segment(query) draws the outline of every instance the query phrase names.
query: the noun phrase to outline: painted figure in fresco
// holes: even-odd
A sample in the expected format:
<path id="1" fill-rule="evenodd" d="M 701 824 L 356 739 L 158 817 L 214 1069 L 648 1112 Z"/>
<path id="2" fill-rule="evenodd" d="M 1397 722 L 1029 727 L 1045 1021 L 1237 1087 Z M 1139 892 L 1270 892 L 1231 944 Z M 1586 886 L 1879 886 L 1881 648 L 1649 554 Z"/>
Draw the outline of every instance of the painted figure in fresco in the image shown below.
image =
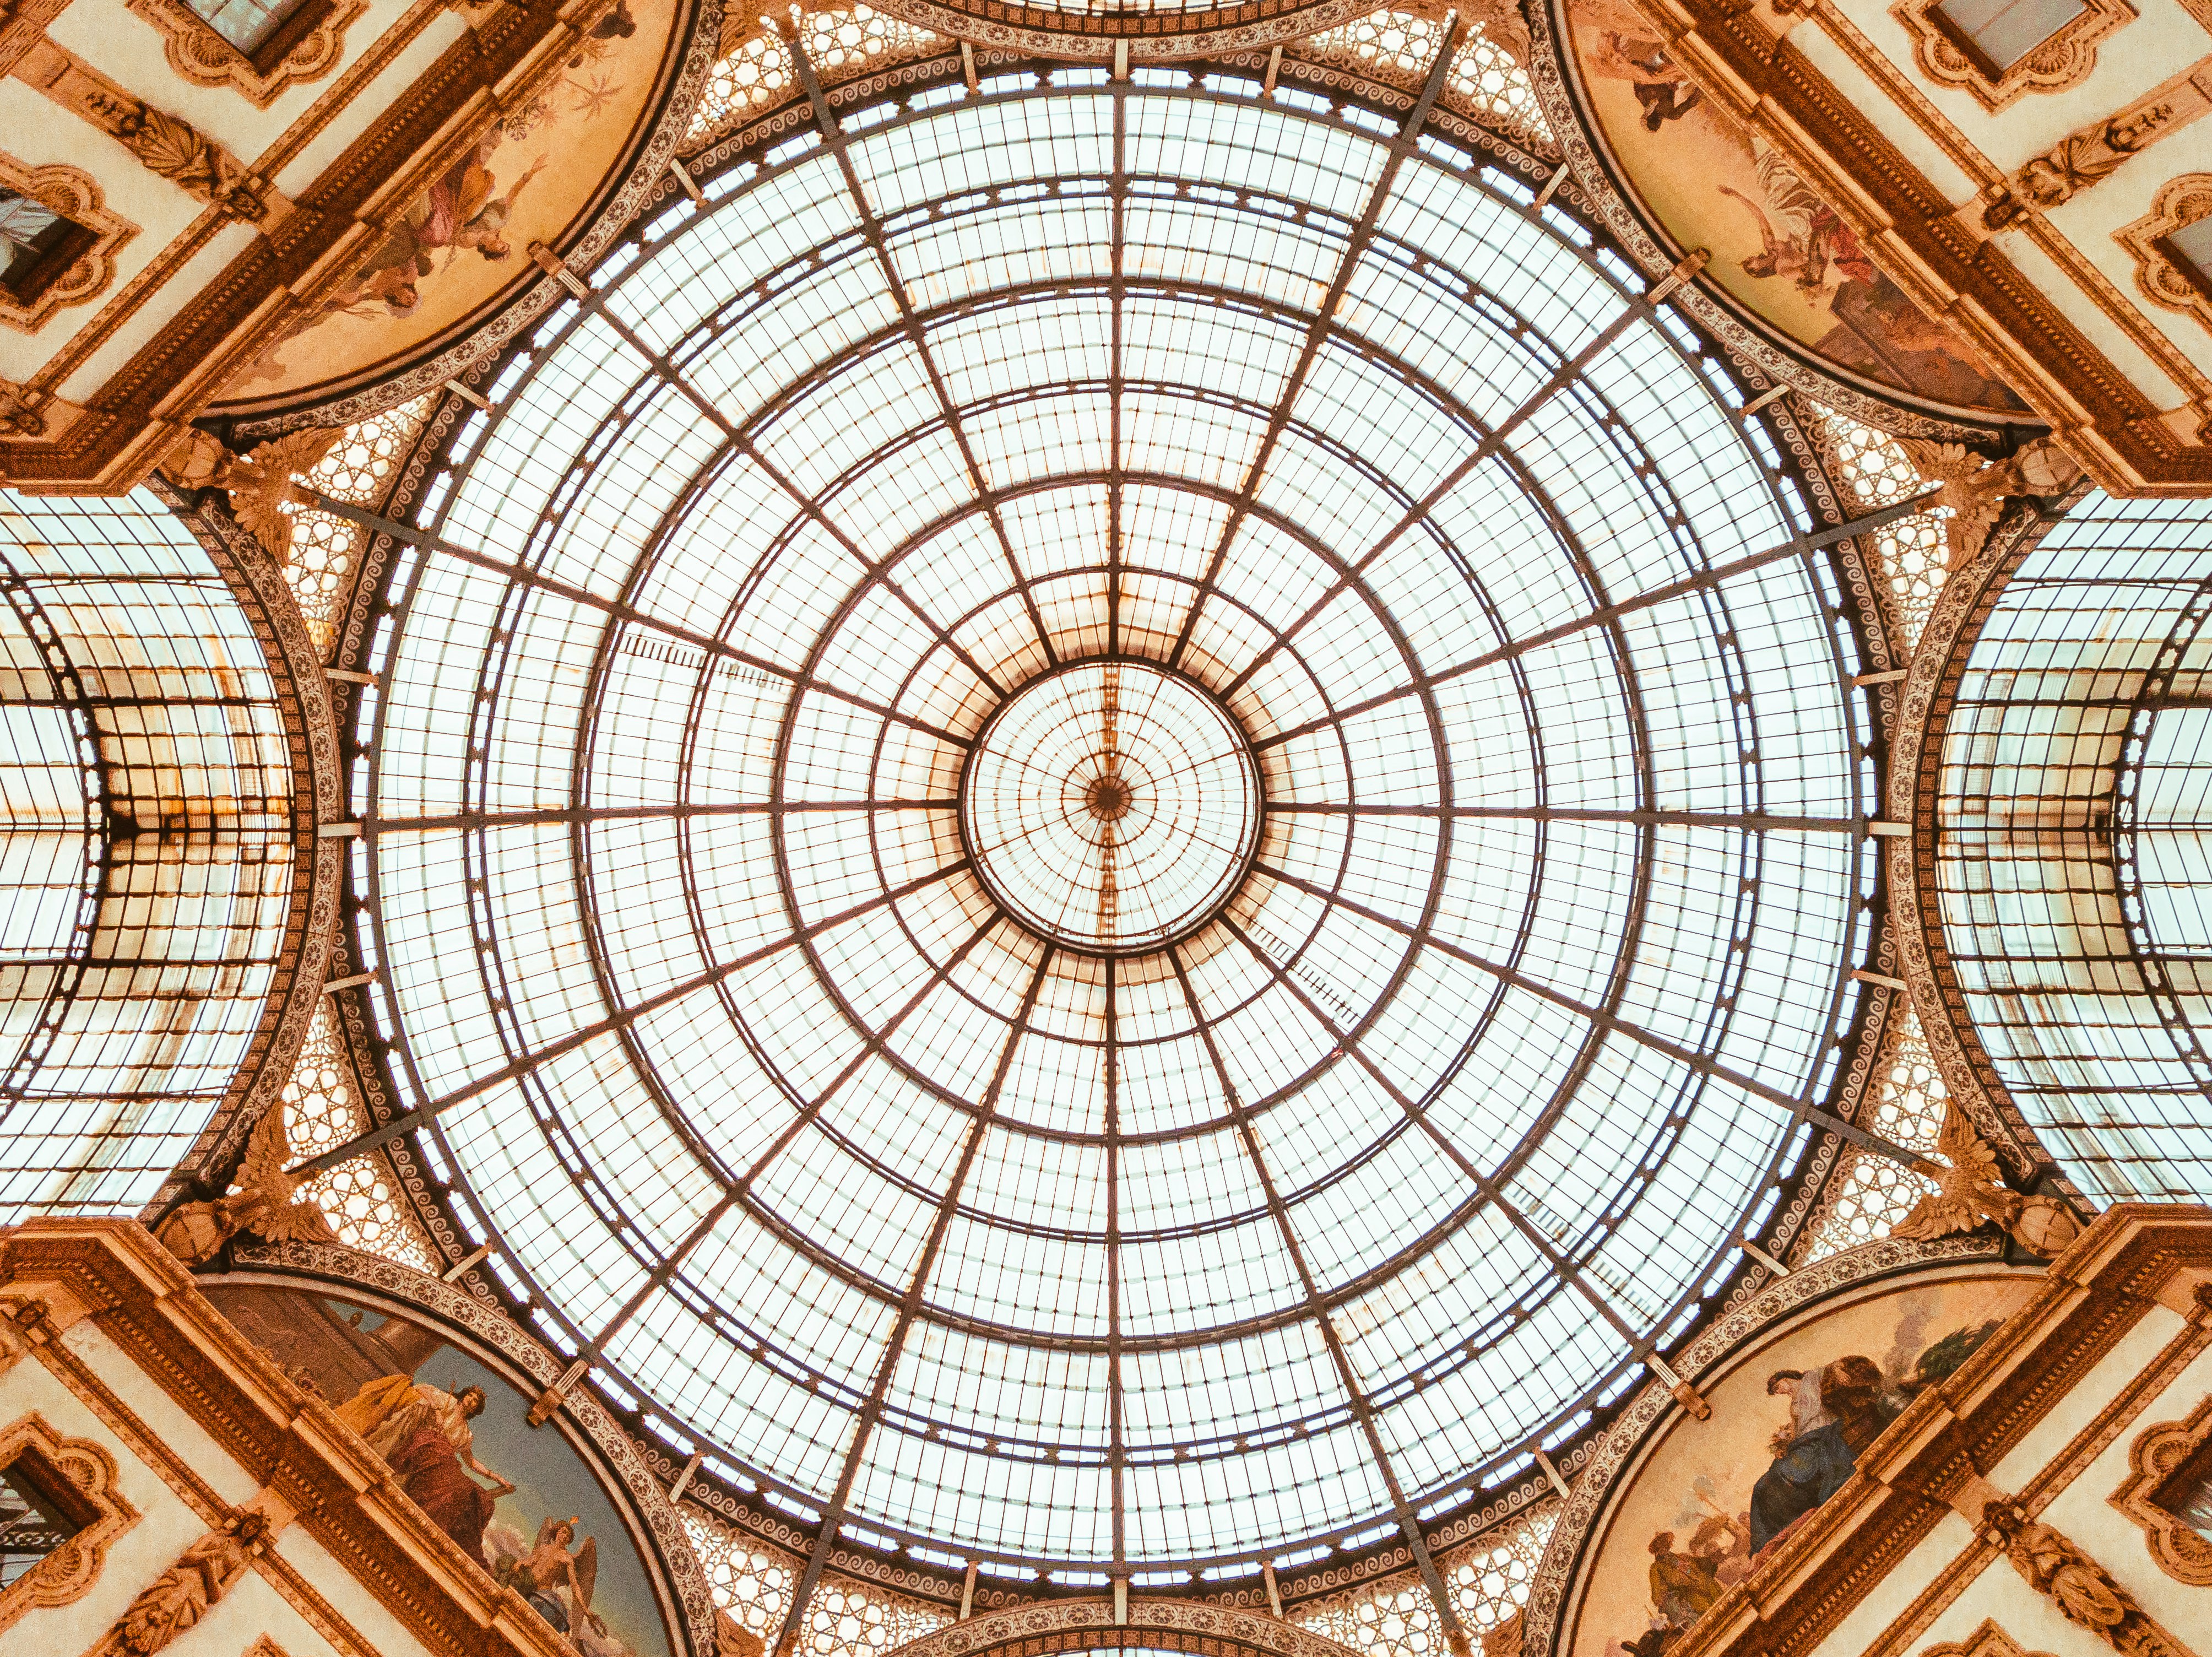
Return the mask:
<path id="1" fill-rule="evenodd" d="M 337 1415 L 388 1462 L 404 1492 L 472 1558 L 488 1566 L 482 1543 L 497 1498 L 517 1488 L 474 1458 L 472 1420 L 485 1406 L 484 1393 L 473 1385 L 453 1395 L 401 1374 L 367 1382 L 352 1398 L 337 1406 Z M 471 1473 L 493 1480 L 495 1488 L 486 1489 Z"/>
<path id="2" fill-rule="evenodd" d="M 1666 122 L 1682 119 L 1701 103 L 1701 91 L 1680 75 L 1663 43 L 1635 32 L 1606 27 L 1585 43 L 1585 67 L 1593 73 L 1628 82 L 1642 111 L 1645 130 L 1656 133 Z"/>
<path id="3" fill-rule="evenodd" d="M 1701 1522 L 1692 1535 L 1688 1549 L 1692 1556 L 1709 1565 L 1720 1588 L 1726 1589 L 1748 1575 L 1751 1568 L 1748 1514 L 1735 1518 L 1718 1513 Z"/>
<path id="4" fill-rule="evenodd" d="M 596 1581 L 598 1562 L 596 1538 L 586 1538 L 580 1550 L 569 1550 L 580 1521 L 574 1515 L 564 1520 L 548 1519 L 541 1525 L 532 1551 L 507 1568 L 505 1577 L 556 1631 L 567 1636 L 574 1631 L 568 1605 L 597 1632 L 605 1633 L 605 1621 L 591 1609 L 591 1598 Z M 568 1604 L 565 1606 L 556 1591 L 563 1587 L 568 1589 Z"/>
<path id="5" fill-rule="evenodd" d="M 1764 202 L 1758 202 L 1725 183 L 1718 190 L 1748 207 L 1758 222 L 1763 250 L 1740 261 L 1741 270 L 1755 277 L 1781 276 L 1791 281 L 1808 299 L 1819 300 L 1829 284 L 1832 271 L 1838 278 L 1873 285 L 1879 277 L 1857 237 L 1782 156 L 1759 137 L 1753 137 L 1753 161 Z"/>
<path id="6" fill-rule="evenodd" d="M 1655 1534 L 1650 1542 L 1650 1580 L 1653 1602 L 1671 1630 L 1688 1629 L 1718 1599 L 1723 1590 L 1711 1558 L 1674 1551 L 1674 1534 L 1669 1531 Z"/>
<path id="7" fill-rule="evenodd" d="M 416 200 L 325 308 L 347 312 L 362 304 L 380 304 L 393 317 L 410 315 L 421 302 L 420 282 L 439 267 L 434 256 L 444 250 L 448 262 L 462 250 L 472 250 L 489 263 L 507 260 L 514 251 L 504 236 L 517 197 L 547 163 L 541 156 L 501 196 L 489 162 L 502 135 L 496 130 L 452 167 Z"/>
<path id="8" fill-rule="evenodd" d="M 1765 1387 L 1769 1396 L 1788 1398 L 1790 1413 L 1790 1421 L 1776 1429 L 1771 1447 L 1778 1456 L 1784 1453 L 1790 1444 L 1833 1419 L 1821 1402 L 1820 1392 L 1820 1371 L 1778 1370 L 1770 1376 Z"/>
<path id="9" fill-rule="evenodd" d="M 1867 1356 L 1854 1355 L 1834 1361 L 1818 1372 L 1818 1417 L 1820 1422 L 1782 1447 L 1766 1473 L 1754 1484 L 1750 1511 L 1750 1542 L 1753 1560 L 1842 1488 L 1855 1469 L 1856 1456 L 1899 1411 L 1903 1403 L 1886 1390 L 1881 1370 Z M 1801 1408 L 1798 1392 L 1793 1386 L 1791 1395 L 1793 1424 Z M 1768 1381 L 1771 1393 L 1781 1373 Z"/>
<path id="10" fill-rule="evenodd" d="M 618 0 L 616 7 L 592 27 L 586 36 L 586 42 L 605 42 L 618 39 L 626 39 L 635 35 L 637 26 L 629 7 L 629 0 Z M 596 56 L 587 44 L 569 58 L 568 67 L 573 69 L 580 67 L 589 56 Z"/>

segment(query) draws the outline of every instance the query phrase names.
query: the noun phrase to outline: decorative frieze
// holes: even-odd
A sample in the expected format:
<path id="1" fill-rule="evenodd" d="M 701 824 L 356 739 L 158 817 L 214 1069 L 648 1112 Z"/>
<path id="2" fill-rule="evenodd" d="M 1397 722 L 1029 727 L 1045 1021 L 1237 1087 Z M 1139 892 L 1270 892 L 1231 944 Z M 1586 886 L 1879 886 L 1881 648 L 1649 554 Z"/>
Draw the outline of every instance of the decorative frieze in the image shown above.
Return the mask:
<path id="1" fill-rule="evenodd" d="M 2212 1544 L 2175 1507 L 2176 1484 L 2203 1483 L 2212 1458 L 2212 1396 L 2209 1396 L 2184 1419 L 2148 1427 L 2130 1446 L 2130 1474 L 2110 1498 L 2111 1504 L 2142 1529 L 2150 1556 L 2166 1575 L 2194 1587 L 2212 1587 Z"/>
<path id="2" fill-rule="evenodd" d="M 106 288 L 113 278 L 116 253 L 137 232 L 137 227 L 105 207 L 102 193 L 90 174 L 64 165 L 30 166 L 0 150 L 0 198 L 16 198 L 6 205 L 18 214 L 27 206 L 52 220 L 36 238 L 49 249 L 24 275 L 0 283 L 0 323 L 21 332 L 34 332 L 59 308 L 88 301 Z M 12 399 L 0 395 L 0 417 L 13 417 Z"/>
<path id="3" fill-rule="evenodd" d="M 2028 93 L 2057 93 L 2079 84 L 2094 70 L 2099 44 L 2138 15 L 2127 0 L 2087 0 L 2081 13 L 2012 63 L 2001 66 L 1988 62 L 1942 11 L 1942 0 L 1899 0 L 1890 11 L 1912 38 L 1916 64 L 1932 82 L 1966 88 L 1990 112 L 2000 111 Z"/>
<path id="4" fill-rule="evenodd" d="M 1985 198 L 1983 222 L 1987 228 L 2002 229 L 2015 222 L 2032 209 L 2054 210 L 2118 169 L 2128 159 L 2212 111 L 2212 59 L 2207 58 L 2112 114 L 2086 125 L 2023 165 L 2008 185 L 1993 189 Z"/>

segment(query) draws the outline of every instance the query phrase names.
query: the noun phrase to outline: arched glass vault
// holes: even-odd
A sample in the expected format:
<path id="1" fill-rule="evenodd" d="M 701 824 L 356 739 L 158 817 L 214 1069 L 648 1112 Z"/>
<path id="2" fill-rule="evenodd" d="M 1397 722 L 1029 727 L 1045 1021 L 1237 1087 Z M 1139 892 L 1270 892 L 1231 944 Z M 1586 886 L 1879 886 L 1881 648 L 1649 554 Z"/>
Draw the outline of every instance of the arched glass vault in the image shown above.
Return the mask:
<path id="1" fill-rule="evenodd" d="M 551 1337 L 714 1475 L 855 1544 L 1146 1587 L 1209 1563 L 1372 1546 L 1521 1473 L 1682 1335 L 1805 1148 L 1804 1112 L 1827 1100 L 1866 944 L 1871 760 L 1847 603 L 1769 436 L 1711 353 L 1581 221 L 1411 119 L 1219 77 L 1062 71 L 830 113 L 664 211 L 534 332 L 463 426 L 389 575 L 366 698 L 361 950 L 419 1154 Z"/>
<path id="2" fill-rule="evenodd" d="M 287 924 L 295 894 L 295 777 L 280 694 L 250 618 L 191 530 L 148 490 L 111 500 L 0 496 L 0 1224 L 41 1213 L 133 1214 L 150 1200 L 210 1124 L 246 1063 L 270 993 L 289 974 Z"/>

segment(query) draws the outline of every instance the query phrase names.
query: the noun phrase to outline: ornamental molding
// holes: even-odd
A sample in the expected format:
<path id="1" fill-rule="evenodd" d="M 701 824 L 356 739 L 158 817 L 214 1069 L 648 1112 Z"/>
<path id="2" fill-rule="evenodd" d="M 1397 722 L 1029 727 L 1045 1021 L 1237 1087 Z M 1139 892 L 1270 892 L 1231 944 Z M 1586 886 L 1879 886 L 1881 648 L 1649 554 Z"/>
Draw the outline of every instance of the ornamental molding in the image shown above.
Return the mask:
<path id="1" fill-rule="evenodd" d="M 2027 1652 L 1991 1619 L 1984 1619 L 1966 1641 L 1929 1647 L 1919 1657 L 2049 1657 L 2049 1654 Z"/>
<path id="2" fill-rule="evenodd" d="M 128 0 L 129 9 L 150 23 L 162 36 L 166 60 L 180 78 L 198 85 L 232 88 L 258 107 L 265 107 L 289 86 L 315 81 L 333 71 L 343 54 L 346 28 L 367 9 L 368 0 L 309 0 L 258 54 L 251 57 L 221 35 L 184 0 Z"/>
<path id="3" fill-rule="evenodd" d="M 2001 1260 L 2004 1246 L 2002 1238 L 1969 1235 L 1925 1242 L 1892 1238 L 1868 1243 L 1799 1269 L 1772 1282 L 1708 1327 L 1671 1362 L 1692 1384 L 1728 1356 L 1815 1305 L 1858 1287 L 1931 1268 L 1969 1265 Z M 1554 1532 L 1532 1578 L 1524 1611 L 1524 1650 L 1536 1657 L 1552 1650 L 1571 1600 L 1578 1599 L 1583 1552 L 1633 1467 L 1677 1416 L 1685 1412 L 1668 1385 L 1656 1379 L 1645 1386 L 1595 1447 L 1560 1509 Z"/>
<path id="4" fill-rule="evenodd" d="M 113 1455 L 94 1441 L 62 1436 L 34 1410 L 0 1429 L 0 1468 L 64 1511 L 78 1529 L 63 1544 L 0 1593 L 0 1635 L 30 1610 L 70 1605 L 90 1592 L 100 1575 L 109 1547 L 139 1520 L 140 1514 L 118 1491 L 118 1467 Z"/>
<path id="5" fill-rule="evenodd" d="M 2134 259 L 2136 288 L 2145 298 L 2161 308 L 2190 314 L 2208 329 L 2212 329 L 2212 287 L 2189 270 L 2172 250 L 2169 238 L 2177 232 L 2212 216 L 2212 174 L 2196 172 L 2177 176 L 2160 187 L 2148 213 L 2114 232 L 2114 237 Z"/>
<path id="6" fill-rule="evenodd" d="M 92 300 L 114 280 L 116 253 L 138 232 L 138 226 L 106 209 L 101 191 L 93 175 L 68 165 L 31 166 L 0 151 L 0 187 L 59 213 L 78 228 L 81 246 L 63 268 L 43 280 L 35 294 L 20 301 L 12 291 L 0 287 L 0 324 L 22 332 L 34 332 L 59 308 Z"/>
<path id="7" fill-rule="evenodd" d="M 1089 14 L 1051 6 L 988 4 L 993 18 L 933 0 L 878 0 L 877 9 L 942 35 L 997 51 L 1085 61 L 1107 60 L 1124 47 L 1132 60 L 1157 63 L 1250 52 L 1262 52 L 1364 17 L 1378 9 L 1376 0 L 1316 0 L 1316 3 L 1278 6 L 1276 15 L 1224 26 L 1222 13 L 1261 14 L 1272 8 L 1261 4 L 1231 7 L 1192 15 L 1139 10 Z M 996 21 L 1010 13 L 1017 21 Z"/>
<path id="8" fill-rule="evenodd" d="M 1130 1597 L 1126 1618 L 1117 1621 L 1112 1600 L 1104 1599 L 1048 1601 L 981 1614 L 945 1627 L 895 1648 L 887 1657 L 974 1657 L 1009 1646 L 1024 1643 L 1029 1650 L 1090 1650 L 1098 1648 L 1097 1632 L 1127 1630 L 1152 1634 L 1155 1648 L 1200 1652 L 1217 1657 L 1358 1657 L 1346 1647 L 1268 1614 L 1198 1601 Z"/>
<path id="9" fill-rule="evenodd" d="M 540 1343 L 498 1310 L 460 1288 L 384 1258 L 337 1245 L 296 1242 L 233 1246 L 236 1270 L 204 1278 L 203 1282 L 294 1288 L 312 1282 L 315 1292 L 386 1302 L 380 1309 L 415 1314 L 503 1362 L 494 1366 L 526 1378 L 525 1394 L 555 1385 L 564 1368 Z M 639 1449 L 588 1386 L 580 1382 L 569 1389 L 556 1419 L 616 1476 L 659 1555 L 678 1603 L 676 1609 L 694 1654 L 714 1651 L 714 1609 L 706 1576 L 678 1510 Z"/>
<path id="10" fill-rule="evenodd" d="M 2129 1475 L 2109 1498 L 2110 1503 L 2142 1531 L 2149 1556 L 2166 1575 L 2193 1587 L 2212 1587 L 2212 1543 L 2160 1499 L 2167 1485 L 2193 1462 L 2198 1462 L 2212 1436 L 2212 1395 L 2208 1395 L 2185 1419 L 2150 1426 L 2135 1439 L 2129 1449 Z"/>
<path id="11" fill-rule="evenodd" d="M 2129 0 L 2085 0 L 2083 11 L 2008 67 L 1999 70 L 1938 14 L 1943 0 L 1899 0 L 1889 11 L 1913 40 L 1915 64 L 1931 82 L 1965 88 L 1990 113 L 1999 112 L 2028 93 L 2060 93 L 2080 83 L 2095 69 L 2099 43 L 2137 16 Z"/>

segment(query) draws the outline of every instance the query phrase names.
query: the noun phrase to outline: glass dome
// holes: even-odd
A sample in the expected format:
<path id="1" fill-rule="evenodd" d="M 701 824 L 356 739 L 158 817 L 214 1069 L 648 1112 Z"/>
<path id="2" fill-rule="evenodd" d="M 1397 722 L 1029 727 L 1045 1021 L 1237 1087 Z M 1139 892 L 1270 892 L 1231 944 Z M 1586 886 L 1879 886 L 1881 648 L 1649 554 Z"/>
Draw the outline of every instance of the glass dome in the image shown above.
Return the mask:
<path id="1" fill-rule="evenodd" d="M 662 215 L 538 329 L 452 442 L 378 636 L 364 937 L 397 1084 L 458 1215 L 552 1332 L 708 1472 L 866 1545 L 1055 1564 L 1070 1583 L 1395 1531 L 1526 1469 L 1690 1325 L 1803 1145 L 1797 1111 L 1830 1088 L 1873 878 L 1844 600 L 1763 428 L 1699 343 L 1582 223 L 1437 136 L 1238 81 L 1061 73 L 882 105 L 773 148 Z"/>

